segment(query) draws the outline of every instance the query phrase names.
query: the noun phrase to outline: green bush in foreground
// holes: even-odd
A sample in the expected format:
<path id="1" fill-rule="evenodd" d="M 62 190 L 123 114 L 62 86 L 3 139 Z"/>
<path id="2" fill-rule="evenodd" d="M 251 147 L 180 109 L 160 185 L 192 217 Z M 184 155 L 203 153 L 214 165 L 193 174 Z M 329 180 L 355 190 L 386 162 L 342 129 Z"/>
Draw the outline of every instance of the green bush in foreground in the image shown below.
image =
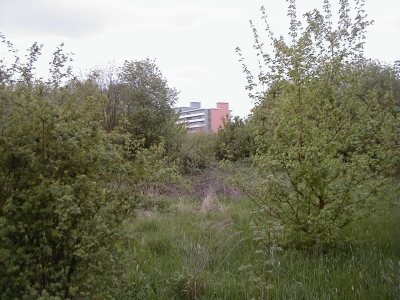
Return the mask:
<path id="1" fill-rule="evenodd" d="M 13 70 L 13 82 L 3 81 L 0 87 L 0 275 L 0 299 L 34 299 L 40 296 L 56 299 L 89 294 L 104 298 L 107 286 L 102 281 L 105 277 L 109 283 L 123 271 L 118 246 L 126 237 L 120 225 L 127 215 L 131 215 L 136 202 L 135 193 L 129 189 L 130 181 L 138 177 L 133 171 L 132 165 L 124 160 L 122 148 L 117 146 L 116 139 L 123 141 L 126 137 L 106 133 L 102 127 L 104 100 L 89 84 L 83 84 L 73 80 L 63 86 L 60 81 L 46 82 L 32 79 L 32 65 L 28 63 Z M 31 64 L 35 59 L 35 53 L 40 52 L 40 48 L 34 48 L 31 53 Z M 60 52 L 56 52 L 54 61 L 61 59 Z"/>
<path id="2" fill-rule="evenodd" d="M 258 196 L 255 200 L 259 206 L 260 227 L 268 236 L 270 216 L 278 222 L 275 227 L 281 229 L 284 244 L 317 247 L 339 241 L 343 227 L 374 212 L 385 201 L 393 199 L 393 178 L 399 161 L 398 108 L 399 98 L 398 89 L 399 75 L 394 68 L 366 60 L 363 56 L 363 41 L 366 29 L 370 24 L 363 9 L 364 1 L 356 1 L 353 17 L 348 1 L 341 1 L 337 29 L 333 26 L 329 0 L 324 1 L 324 13 L 315 10 L 304 15 L 305 24 L 301 24 L 296 15 L 295 0 L 290 0 L 288 14 L 290 18 L 290 44 L 286 43 L 283 38 L 275 38 L 270 28 L 266 27 L 273 47 L 273 56 L 264 52 L 261 40 L 254 26 L 255 46 L 267 69 L 258 76 L 261 85 L 266 86 L 267 92 L 255 93 L 254 97 L 260 101 L 253 111 L 256 133 L 257 155 L 255 159 L 259 173 L 260 182 L 257 188 Z M 250 82 L 249 89 L 257 85 Z M 263 19 L 267 19 L 264 11 Z"/>

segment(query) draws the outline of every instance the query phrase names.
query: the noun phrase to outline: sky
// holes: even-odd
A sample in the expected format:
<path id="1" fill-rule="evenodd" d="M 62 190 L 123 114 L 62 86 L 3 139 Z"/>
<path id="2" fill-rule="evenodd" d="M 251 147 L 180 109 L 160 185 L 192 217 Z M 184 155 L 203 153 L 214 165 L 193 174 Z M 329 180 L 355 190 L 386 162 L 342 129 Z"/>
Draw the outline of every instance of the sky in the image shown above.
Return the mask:
<path id="1" fill-rule="evenodd" d="M 271 29 L 277 35 L 285 35 L 288 31 L 287 4 L 285 0 L 196 0 L 115 0 L 111 1 L 95 0 L 0 0 L 0 32 L 20 50 L 20 55 L 35 42 L 45 45 L 38 66 L 38 73 L 43 73 L 47 70 L 51 55 L 62 42 L 66 52 L 74 52 L 72 66 L 76 73 L 84 73 L 95 67 L 105 67 L 110 64 L 121 66 L 125 60 L 131 61 L 149 58 L 155 60 L 170 87 L 174 87 L 180 92 L 177 106 L 189 106 L 190 102 L 201 102 L 204 108 L 216 107 L 216 102 L 228 102 L 234 116 L 246 117 L 254 106 L 245 88 L 247 82 L 235 48 L 240 47 L 250 69 L 257 73 L 256 54 L 253 48 L 253 35 L 248 23 L 251 19 L 261 33 L 266 27 L 261 19 L 260 6 L 265 7 Z M 374 25 L 367 30 L 365 50 L 366 57 L 380 60 L 390 64 L 400 59 L 400 0 L 366 0 L 365 8 L 369 19 L 374 20 Z M 322 10 L 322 0 L 297 0 L 298 16 L 315 8 Z M 338 8 L 337 0 L 332 0 L 332 9 L 335 14 Z"/>

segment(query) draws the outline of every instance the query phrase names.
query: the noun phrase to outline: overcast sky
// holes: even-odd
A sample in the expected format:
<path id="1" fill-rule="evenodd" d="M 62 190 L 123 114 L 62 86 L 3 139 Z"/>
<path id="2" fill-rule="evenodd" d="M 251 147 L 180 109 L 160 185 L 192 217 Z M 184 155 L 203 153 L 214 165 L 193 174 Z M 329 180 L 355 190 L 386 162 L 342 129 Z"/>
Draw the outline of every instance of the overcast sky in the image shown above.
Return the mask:
<path id="1" fill-rule="evenodd" d="M 156 62 L 170 86 L 180 91 L 178 106 L 188 106 L 191 101 L 202 101 L 202 107 L 215 107 L 217 102 L 229 102 L 233 115 L 246 116 L 253 106 L 245 91 L 246 80 L 234 49 L 239 46 L 242 50 L 249 64 L 256 61 L 255 54 L 252 50 L 253 37 L 249 25 L 249 19 L 254 21 L 261 32 L 265 28 L 260 20 L 260 7 L 264 4 L 273 31 L 278 35 L 288 32 L 288 20 L 286 16 L 286 0 L 204 0 L 200 1 L 180 0 L 62 0 L 0 0 L 0 31 L 21 51 L 25 50 L 35 41 L 44 45 L 42 62 L 43 70 L 56 47 L 64 42 L 66 51 L 75 53 L 73 65 L 75 71 L 84 71 L 96 66 L 104 66 L 113 61 L 119 66 L 126 60 L 156 59 Z M 366 0 L 366 9 L 369 19 L 375 20 L 375 24 L 368 30 L 365 51 L 366 56 L 389 63 L 400 59 L 400 0 Z M 315 8 L 322 9 L 322 0 L 298 0 L 299 15 Z M 331 2 L 335 13 L 337 9 L 336 0 Z"/>

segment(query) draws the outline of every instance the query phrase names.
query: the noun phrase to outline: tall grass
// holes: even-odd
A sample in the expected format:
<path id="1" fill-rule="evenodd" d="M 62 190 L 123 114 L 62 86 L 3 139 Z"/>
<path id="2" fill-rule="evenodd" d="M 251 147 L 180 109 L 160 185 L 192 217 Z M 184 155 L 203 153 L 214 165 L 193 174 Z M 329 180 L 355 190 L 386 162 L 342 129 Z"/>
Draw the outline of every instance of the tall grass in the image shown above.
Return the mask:
<path id="1" fill-rule="evenodd" d="M 238 200 L 219 199 L 215 196 L 213 210 L 203 211 L 199 201 L 187 199 L 176 199 L 166 210 L 142 214 L 131 226 L 133 241 L 124 248 L 128 263 L 128 272 L 123 281 L 114 283 L 115 299 L 321 299 L 397 299 L 399 295 L 399 251 L 400 247 L 399 206 L 394 204 L 384 208 L 375 215 L 346 228 L 345 234 L 351 237 L 351 242 L 333 248 L 323 253 L 314 253 L 292 250 L 286 250 L 275 255 L 275 261 L 272 267 L 265 265 L 266 258 L 259 254 L 260 246 L 254 241 L 253 232 L 250 226 L 251 216 L 249 212 L 251 202 L 245 198 Z M 268 274 L 268 287 L 266 280 Z"/>

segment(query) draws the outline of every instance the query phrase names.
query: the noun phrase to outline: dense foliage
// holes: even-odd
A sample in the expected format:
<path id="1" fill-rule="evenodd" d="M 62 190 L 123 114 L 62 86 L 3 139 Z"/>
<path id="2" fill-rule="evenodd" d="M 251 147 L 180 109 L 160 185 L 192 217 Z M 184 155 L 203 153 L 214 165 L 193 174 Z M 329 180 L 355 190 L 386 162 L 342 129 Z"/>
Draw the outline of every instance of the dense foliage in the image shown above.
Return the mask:
<path id="1" fill-rule="evenodd" d="M 136 137 L 130 133 L 108 132 L 104 129 L 104 112 L 109 100 L 91 78 L 79 81 L 73 76 L 70 68 L 64 67 L 70 57 L 63 53 L 61 47 L 55 51 L 51 67 L 51 78 L 47 81 L 35 77 L 34 64 L 40 55 L 41 47 L 35 44 L 29 49 L 26 62 L 21 62 L 12 45 L 2 36 L 11 53 L 15 53 L 15 63 L 9 67 L 5 62 L 1 67 L 0 100 L 0 245 L 0 290 L 2 299 L 32 299 L 40 296 L 65 298 L 88 295 L 106 298 L 109 286 L 99 283 L 105 278 L 109 284 L 124 273 L 123 262 L 119 256 L 119 246 L 129 237 L 122 226 L 123 221 L 132 215 L 144 188 L 163 174 L 173 171 L 159 163 L 156 158 L 162 149 L 162 144 L 155 149 L 142 150 Z"/>
<path id="2" fill-rule="evenodd" d="M 223 119 L 223 126 L 218 129 L 217 136 L 217 142 L 216 155 L 217 159 L 221 160 L 225 160 L 236 161 L 250 158 L 254 155 L 255 151 L 254 134 L 249 119 L 244 120 L 237 116 Z"/>
<path id="3" fill-rule="evenodd" d="M 187 174 L 196 173 L 200 171 L 211 167 L 216 161 L 215 155 L 216 147 L 216 137 L 214 133 L 210 132 L 199 132 L 194 134 L 190 133 L 181 136 L 179 142 L 179 148 L 173 156 L 174 162 L 180 169 L 183 174 Z"/>
<path id="4" fill-rule="evenodd" d="M 156 146 L 163 142 L 168 154 L 176 150 L 174 143 L 175 136 L 179 134 L 180 128 L 175 123 L 177 119 L 177 115 L 173 108 L 178 98 L 178 93 L 175 88 L 170 88 L 154 60 L 147 59 L 139 61 L 125 61 L 121 67 L 116 67 L 112 65 L 106 68 L 98 68 L 94 70 L 89 74 L 89 78 L 93 81 L 107 98 L 108 102 L 104 126 L 107 131 L 112 131 L 118 126 L 122 127 L 137 139 L 142 141 L 143 146 L 148 149 L 152 146 Z"/>
<path id="5" fill-rule="evenodd" d="M 392 199 L 391 184 L 399 159 L 399 75 L 393 67 L 382 65 L 363 58 L 363 41 L 366 29 L 370 24 L 363 9 L 363 1 L 355 2 L 354 18 L 348 1 L 341 0 L 337 28 L 332 23 L 332 14 L 329 1 L 324 1 L 324 13 L 315 10 L 304 15 L 306 23 L 304 27 L 297 18 L 295 0 L 290 0 L 288 14 L 290 18 L 290 42 L 286 43 L 282 37 L 276 39 L 268 26 L 267 31 L 273 47 L 273 55 L 264 52 L 264 46 L 254 26 L 255 48 L 259 50 L 260 64 L 268 68 L 259 74 L 259 82 L 268 92 L 252 93 L 253 97 L 259 101 L 253 112 L 256 130 L 257 160 L 260 181 L 256 203 L 260 206 L 259 217 L 278 220 L 278 226 L 283 226 L 284 242 L 305 245 L 321 245 L 337 241 L 344 226 L 370 214 L 384 201 Z M 254 90 L 257 85 L 249 75 L 249 89 Z M 263 9 L 263 19 L 267 19 Z"/>

